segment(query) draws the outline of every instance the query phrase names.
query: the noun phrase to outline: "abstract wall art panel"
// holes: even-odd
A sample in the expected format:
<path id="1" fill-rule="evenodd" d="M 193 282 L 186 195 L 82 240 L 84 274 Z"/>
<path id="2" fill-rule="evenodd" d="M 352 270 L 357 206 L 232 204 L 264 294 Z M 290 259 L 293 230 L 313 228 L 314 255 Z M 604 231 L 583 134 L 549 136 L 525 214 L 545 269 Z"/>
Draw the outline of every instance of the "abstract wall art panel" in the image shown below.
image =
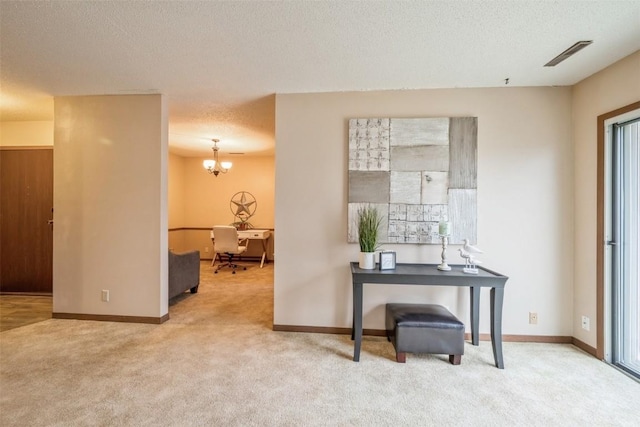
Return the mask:
<path id="1" fill-rule="evenodd" d="M 390 178 L 390 186 L 388 190 L 381 189 L 380 191 L 388 194 L 387 202 L 396 203 L 420 204 L 421 178 L 421 174 L 419 171 L 409 172 L 406 171 L 394 172 L 392 170 Z"/>
<path id="2" fill-rule="evenodd" d="M 452 118 L 450 126 L 450 188 L 465 189 L 477 189 L 477 118 Z"/>
<path id="3" fill-rule="evenodd" d="M 448 202 L 448 188 L 449 176 L 448 172 L 430 171 L 425 171 L 421 176 L 421 192 L 420 203 L 423 205 L 446 205 Z"/>
<path id="4" fill-rule="evenodd" d="M 441 145 L 449 145 L 449 118 L 421 118 L 419 119 L 389 119 L 391 124 L 390 129 L 391 130 L 390 139 L 392 146 L 418 146 Z"/>
<path id="5" fill-rule="evenodd" d="M 370 205 L 376 206 L 383 218 L 381 229 L 381 243 L 407 243 L 440 244 L 438 233 L 438 224 L 442 219 L 451 222 L 451 232 L 450 243 L 457 244 L 466 238 L 477 242 L 477 117 L 462 117 L 458 118 L 358 118 L 349 120 L 349 149 L 348 242 L 358 242 L 357 227 L 357 212 L 359 207 Z"/>
<path id="6" fill-rule="evenodd" d="M 389 119 L 351 119 L 349 122 L 349 170 L 358 171 L 389 171 Z"/>
<path id="7" fill-rule="evenodd" d="M 450 189 L 449 193 L 448 214 L 449 220 L 452 224 L 450 241 L 461 243 L 466 238 L 471 239 L 472 243 L 477 241 L 476 219 L 475 216 L 469 215 L 469 212 L 475 212 L 477 204 L 477 189 Z"/>
<path id="8" fill-rule="evenodd" d="M 349 188 L 350 202 L 389 203 L 388 193 L 380 191 L 380 188 L 390 188 L 390 172 L 386 171 L 349 171 Z"/>
<path id="9" fill-rule="evenodd" d="M 420 170 L 449 171 L 449 146 L 410 146 L 394 147 L 392 146 L 390 150 L 390 171 L 413 171 Z"/>

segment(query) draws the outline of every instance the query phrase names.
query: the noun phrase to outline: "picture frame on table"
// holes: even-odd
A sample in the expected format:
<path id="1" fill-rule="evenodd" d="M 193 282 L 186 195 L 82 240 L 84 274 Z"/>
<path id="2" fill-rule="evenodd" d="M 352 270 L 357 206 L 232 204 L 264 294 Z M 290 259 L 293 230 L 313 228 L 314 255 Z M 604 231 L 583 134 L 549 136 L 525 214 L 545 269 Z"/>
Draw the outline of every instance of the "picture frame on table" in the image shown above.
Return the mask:
<path id="1" fill-rule="evenodd" d="M 395 269 L 396 265 L 396 252 L 392 251 L 385 251 L 380 253 L 379 266 L 379 270 L 391 270 Z"/>

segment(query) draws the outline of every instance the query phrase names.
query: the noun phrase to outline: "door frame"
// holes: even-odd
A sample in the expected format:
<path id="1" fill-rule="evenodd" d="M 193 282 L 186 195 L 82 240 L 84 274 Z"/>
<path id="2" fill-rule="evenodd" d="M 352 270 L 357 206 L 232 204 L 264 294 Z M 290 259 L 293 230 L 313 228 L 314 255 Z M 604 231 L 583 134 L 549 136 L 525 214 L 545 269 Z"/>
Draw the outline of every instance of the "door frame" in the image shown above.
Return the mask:
<path id="1" fill-rule="evenodd" d="M 606 161 L 606 142 L 605 121 L 607 120 L 640 108 L 640 101 L 628 105 L 606 113 L 597 117 L 597 205 L 596 248 L 597 263 L 596 268 L 596 339 L 596 357 L 601 360 L 605 360 L 605 326 L 606 322 L 605 315 L 605 303 L 606 299 L 605 292 L 606 256 L 605 252 L 606 224 L 606 218 L 605 214 L 606 210 L 606 189 L 605 187 L 607 180 L 605 175 L 607 170 Z"/>

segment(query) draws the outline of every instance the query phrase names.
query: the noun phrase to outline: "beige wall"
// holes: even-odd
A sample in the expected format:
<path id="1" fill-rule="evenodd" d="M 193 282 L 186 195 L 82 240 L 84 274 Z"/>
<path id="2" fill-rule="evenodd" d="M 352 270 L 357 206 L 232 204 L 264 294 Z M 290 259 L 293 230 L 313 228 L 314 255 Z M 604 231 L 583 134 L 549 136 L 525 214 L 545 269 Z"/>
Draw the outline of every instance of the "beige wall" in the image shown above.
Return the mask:
<path id="1" fill-rule="evenodd" d="M 0 121 L 0 146 L 53 146 L 53 121 Z"/>
<path id="2" fill-rule="evenodd" d="M 202 161 L 208 157 L 189 158 L 171 154 L 169 165 L 169 196 L 170 228 L 210 228 L 217 224 L 230 224 L 235 221 L 230 206 L 230 198 L 239 191 L 247 191 L 255 196 L 257 203 L 257 209 L 250 222 L 256 228 L 266 228 L 270 229 L 274 227 L 274 204 L 275 168 L 273 156 L 220 156 L 233 161 L 233 166 L 227 174 L 222 174 L 217 177 L 210 175 L 202 166 Z M 199 250 L 203 259 L 213 258 L 213 249 L 208 230 L 177 230 L 169 233 L 169 246 L 177 252 L 192 250 Z M 262 254 L 260 244 L 254 243 L 250 244 L 248 255 L 252 256 Z M 271 250 L 267 255 L 272 256 Z"/>
<path id="3" fill-rule="evenodd" d="M 603 236 L 596 236 L 597 212 L 596 198 L 597 194 L 597 117 L 640 100 L 640 50 L 574 86 L 572 102 L 573 107 L 572 124 L 574 151 L 575 208 L 576 212 L 574 225 L 575 233 L 574 294 L 573 331 L 575 337 L 592 346 L 596 347 L 596 253 L 597 243 Z M 586 331 L 581 328 L 581 315 L 587 315 L 591 320 L 591 331 Z"/>
<path id="4" fill-rule="evenodd" d="M 640 100 L 640 51 L 570 88 L 506 88 L 277 95 L 277 178 L 273 158 L 234 158 L 234 168 L 226 175 L 215 178 L 202 170 L 201 159 L 169 156 L 169 222 L 163 227 L 207 227 L 217 222 L 227 223 L 233 220 L 227 201 L 238 190 L 254 192 L 260 204 L 254 222 L 257 227 L 279 227 L 279 261 L 276 271 L 274 322 L 278 324 L 349 327 L 351 292 L 347 262 L 357 258 L 357 246 L 346 242 L 346 163 L 347 119 L 353 117 L 378 117 L 477 116 L 479 120 L 478 178 L 479 182 L 479 244 L 485 251 L 484 264 L 510 276 L 505 299 L 504 334 L 571 335 L 595 347 L 596 177 L 596 116 Z M 65 250 L 77 265 L 63 282 L 57 281 L 53 310 L 98 313 L 167 313 L 154 294 L 151 308 L 134 298 L 110 303 L 108 310 L 99 300 L 99 290 L 106 286 L 117 293 L 131 291 L 121 280 L 93 282 L 95 264 L 101 272 L 119 250 L 97 243 L 113 224 L 88 203 L 106 175 L 90 172 L 94 161 L 98 169 L 106 166 L 95 158 L 108 144 L 98 128 L 82 129 L 82 136 L 71 136 L 69 119 L 81 117 L 77 108 L 82 97 L 57 100 L 73 100 L 70 112 L 62 113 L 58 104 L 57 140 L 74 145 L 56 161 L 56 195 L 68 204 L 72 193 L 64 187 L 70 180 L 78 205 L 66 218 L 77 220 L 82 206 L 102 220 L 83 218 L 82 236 L 74 236 L 73 248 Z M 427 299 L 443 302 L 466 320 L 467 293 L 443 289 L 416 290 L 409 287 L 366 288 L 365 328 L 382 328 L 382 306 L 386 301 Z M 0 145 L 52 145 L 53 122 L 0 122 Z M 435 246 L 386 245 L 398 253 L 399 262 L 438 262 L 439 250 Z M 132 152 L 145 171 L 153 158 L 162 164 L 163 148 L 158 149 L 154 141 L 149 155 Z M 180 249 L 200 249 L 207 236 L 174 237 Z M 112 120 L 105 127 L 124 141 L 133 130 Z M 60 240 L 72 238 L 62 233 L 63 209 L 56 209 L 56 234 Z M 113 186 L 105 191 L 105 212 L 114 208 L 106 200 L 125 190 Z M 483 294 L 482 331 L 488 332 L 488 298 Z M 580 318 L 583 314 L 593 319 L 590 333 L 580 329 Z M 156 231 L 151 252 L 155 253 L 167 233 Z M 156 195 L 162 199 L 162 176 L 154 170 Z M 527 324 L 527 311 L 538 311 L 539 325 Z M 118 159 L 130 158 L 128 150 L 111 153 Z M 95 142 L 79 151 L 79 139 Z M 144 189 L 137 186 L 133 190 L 149 198 Z M 156 205 L 154 217 L 160 212 L 162 222 L 163 208 Z M 97 116 L 97 108 L 91 108 L 87 116 Z M 166 147 L 166 131 L 161 146 Z M 254 171 L 242 176 L 238 171 Z M 146 277 L 154 283 L 159 277 Z"/>
<path id="5" fill-rule="evenodd" d="M 237 192 L 246 191 L 254 195 L 258 204 L 255 214 L 250 220 L 255 228 L 274 228 L 274 190 L 275 180 L 274 157 L 224 156 L 220 158 L 233 160 L 233 166 L 227 174 L 222 174 L 217 177 L 210 174 L 203 168 L 202 163 L 205 158 L 184 158 L 184 198 L 185 204 L 184 227 L 210 227 L 216 224 L 229 224 L 235 221 L 233 213 L 230 207 L 230 199 Z"/>
<path id="6" fill-rule="evenodd" d="M 185 207 L 184 198 L 184 190 L 185 186 L 184 179 L 184 158 L 175 154 L 170 153 L 168 167 L 168 220 L 169 228 L 176 228 L 183 227 Z"/>
<path id="7" fill-rule="evenodd" d="M 572 332 L 573 232 L 573 158 L 571 139 L 571 88 L 519 88 L 463 89 L 276 95 L 276 228 L 277 232 L 274 298 L 274 323 L 278 325 L 306 325 L 332 327 L 351 327 L 351 281 L 348 262 L 357 260 L 358 245 L 347 243 L 347 165 L 348 119 L 355 117 L 411 117 L 478 116 L 478 245 L 486 252 L 481 258 L 485 265 L 509 276 L 505 296 L 503 330 L 505 334 L 570 336 Z M 462 319 L 468 321 L 468 291 L 463 289 L 365 285 L 364 328 L 384 329 L 384 304 L 388 301 L 430 301 L 445 304 Z M 384 245 L 397 252 L 399 262 L 439 263 L 440 248 L 435 245 Z M 488 292 L 483 292 L 480 330 L 489 333 Z M 538 325 L 528 325 L 529 311 L 538 312 Z M 449 247 L 449 258 L 454 258 L 456 247 Z"/>
<path id="8" fill-rule="evenodd" d="M 160 317 L 168 313 L 167 289 L 167 108 L 161 95 L 55 97 L 54 207 L 53 311 L 61 313 Z M 101 290 L 110 290 L 110 302 L 101 302 Z"/>
<path id="9" fill-rule="evenodd" d="M 172 231 L 170 230 L 183 227 L 185 206 L 184 199 L 184 157 L 170 153 L 168 167 L 168 222 L 169 226 L 168 243 L 169 249 L 176 252 L 184 252 L 189 249 L 185 242 L 185 234 L 182 230 Z"/>

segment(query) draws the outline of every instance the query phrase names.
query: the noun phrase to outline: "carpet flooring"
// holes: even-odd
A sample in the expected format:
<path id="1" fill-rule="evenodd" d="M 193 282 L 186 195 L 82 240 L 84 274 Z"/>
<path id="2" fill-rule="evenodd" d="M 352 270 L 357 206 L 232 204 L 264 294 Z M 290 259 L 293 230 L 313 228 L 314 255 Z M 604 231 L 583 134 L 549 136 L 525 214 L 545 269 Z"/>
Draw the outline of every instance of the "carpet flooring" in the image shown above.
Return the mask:
<path id="1" fill-rule="evenodd" d="M 226 271 L 214 276 L 212 267 L 202 262 L 200 292 L 181 296 L 170 305 L 170 320 L 160 325 L 52 319 L 0 332 L 0 426 L 390 426 L 394 425 L 499 426 L 637 426 L 640 419 L 640 384 L 569 344 L 504 343 L 505 370 L 495 369 L 489 341 L 476 346 L 466 344 L 461 366 L 449 365 L 446 355 L 408 355 L 406 364 L 396 364 L 393 348 L 383 337 L 365 337 L 359 364 L 352 361 L 353 344 L 348 335 L 272 332 L 273 306 L 273 263 L 261 269 L 254 265 L 233 275 Z"/>

